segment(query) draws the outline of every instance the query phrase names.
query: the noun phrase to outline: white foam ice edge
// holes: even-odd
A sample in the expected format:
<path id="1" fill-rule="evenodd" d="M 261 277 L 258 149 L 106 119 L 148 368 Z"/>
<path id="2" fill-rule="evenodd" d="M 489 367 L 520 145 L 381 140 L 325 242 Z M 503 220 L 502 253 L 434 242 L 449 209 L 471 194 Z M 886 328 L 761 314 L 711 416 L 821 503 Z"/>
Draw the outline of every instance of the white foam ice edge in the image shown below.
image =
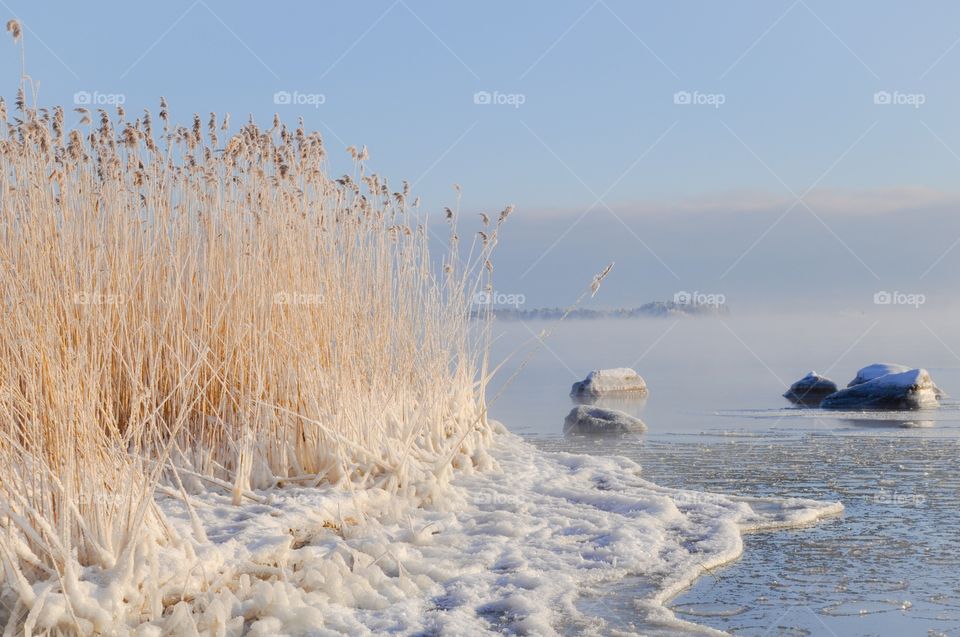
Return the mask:
<path id="1" fill-rule="evenodd" d="M 163 598 L 152 601 L 167 608 L 162 618 L 146 624 L 132 618 L 111 628 L 111 634 L 159 635 L 484 635 L 503 632 L 548 636 L 574 625 L 578 634 L 611 634 L 606 619 L 582 616 L 575 603 L 581 591 L 624 577 L 638 574 L 654 583 L 649 598 L 636 600 L 637 616 L 656 623 L 695 626 L 676 619 L 664 604 L 702 573 L 741 555 L 744 531 L 803 525 L 842 511 L 842 504 L 807 500 L 736 497 L 660 487 L 640 477 L 640 466 L 627 459 L 543 451 L 505 431 L 495 436 L 491 453 L 498 467 L 459 474 L 441 499 L 416 508 L 383 491 L 367 490 L 351 494 L 329 488 L 288 488 L 271 491 L 266 502 L 232 506 L 227 495 L 191 496 L 195 518 L 179 498 L 160 497 L 158 503 L 178 535 L 191 539 L 188 546 L 166 548 L 151 579 Z M 91 571 L 83 573 L 70 601 L 108 607 L 117 591 Z M 618 625 L 628 625 L 637 618 L 618 618 Z"/>

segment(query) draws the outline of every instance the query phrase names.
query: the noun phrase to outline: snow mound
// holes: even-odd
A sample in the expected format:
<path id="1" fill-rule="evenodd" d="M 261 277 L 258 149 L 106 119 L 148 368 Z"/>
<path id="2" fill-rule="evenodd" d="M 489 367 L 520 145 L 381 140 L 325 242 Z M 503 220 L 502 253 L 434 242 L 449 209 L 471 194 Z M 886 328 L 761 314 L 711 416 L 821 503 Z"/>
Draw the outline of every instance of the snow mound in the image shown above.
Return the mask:
<path id="1" fill-rule="evenodd" d="M 827 409 L 919 409 L 936 407 L 938 403 L 938 391 L 927 371 L 923 369 L 913 369 L 905 371 L 882 375 L 839 391 L 826 397 L 820 406 Z"/>
<path id="2" fill-rule="evenodd" d="M 646 431 L 646 426 L 642 420 L 618 410 L 592 406 L 579 406 L 572 409 L 566 417 L 564 424 L 564 433 L 593 435 L 612 434 L 619 434 Z"/>
<path id="3" fill-rule="evenodd" d="M 858 370 L 855 378 L 848 383 L 847 387 L 852 387 L 870 381 L 888 374 L 900 373 L 909 371 L 914 368 L 898 364 L 888 363 L 874 363 Z M 943 393 L 941 389 L 934 384 L 934 390 L 938 397 L 942 397 Z"/>
<path id="4" fill-rule="evenodd" d="M 647 388 L 644 379 L 631 368 L 613 368 L 591 371 L 583 381 L 579 381 L 573 384 L 571 392 L 572 396 L 594 397 L 610 393 L 621 393 L 628 392 L 643 396 L 647 395 Z"/>
<path id="5" fill-rule="evenodd" d="M 814 371 L 810 371 L 804 377 L 792 384 L 783 396 L 793 402 L 799 404 L 816 405 L 820 403 L 824 397 L 837 391 L 838 388 L 835 382 L 825 377 L 818 374 Z"/>
<path id="6" fill-rule="evenodd" d="M 188 498 L 159 497 L 157 505 L 180 537 L 191 538 L 181 546 L 153 545 L 129 564 L 131 575 L 143 568 L 160 593 L 143 600 L 116 575 L 89 568 L 68 583 L 69 608 L 60 592 L 39 591 L 30 614 L 35 633 L 71 623 L 69 607 L 81 617 L 98 617 L 100 631 L 108 626 L 111 635 L 348 635 L 399 634 L 475 636 L 497 634 L 556 635 L 561 624 L 579 634 L 611 634 L 603 619 L 581 615 L 574 603 L 580 589 L 632 575 L 650 580 L 650 595 L 637 601 L 637 621 L 681 625 L 663 604 L 701 574 L 742 554 L 742 531 L 802 525 L 843 510 L 839 503 L 735 497 L 659 487 L 639 477 L 640 466 L 626 459 L 543 452 L 509 433 L 497 436 L 491 451 L 498 468 L 458 474 L 442 496 L 417 508 L 379 488 L 347 493 L 330 488 L 285 488 L 259 492 L 263 500 L 232 507 L 229 494 L 206 493 Z M 156 610 L 154 621 L 143 621 L 140 605 Z M 85 624 L 80 633 L 95 633 L 93 624 Z"/>
<path id="7" fill-rule="evenodd" d="M 857 373 L 854 379 L 849 382 L 847 388 L 870 381 L 888 374 L 902 373 L 911 370 L 910 367 L 898 364 L 886 363 L 875 363 L 862 368 Z"/>

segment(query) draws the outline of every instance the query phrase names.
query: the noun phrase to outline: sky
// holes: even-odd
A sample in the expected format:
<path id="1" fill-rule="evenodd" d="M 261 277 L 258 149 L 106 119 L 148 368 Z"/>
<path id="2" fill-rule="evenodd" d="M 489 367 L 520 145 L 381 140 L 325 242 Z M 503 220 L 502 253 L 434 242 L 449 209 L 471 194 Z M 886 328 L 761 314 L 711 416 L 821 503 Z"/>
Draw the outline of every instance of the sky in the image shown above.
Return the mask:
<path id="1" fill-rule="evenodd" d="M 194 112 L 232 112 L 235 124 L 250 115 L 267 124 L 275 113 L 321 131 L 331 152 L 331 171 L 347 170 L 346 146 L 368 146 L 371 169 L 396 183 L 406 178 L 430 211 L 454 203 L 453 183 L 463 186 L 463 218 L 516 204 L 496 260 L 498 285 L 536 305 L 564 304 L 610 260 L 618 264 L 597 304 L 635 305 L 685 290 L 721 293 L 744 304 L 813 303 L 827 298 L 854 306 L 881 290 L 923 293 L 933 302 L 952 302 L 960 256 L 955 176 L 960 168 L 959 87 L 954 80 L 960 61 L 960 4 L 949 2 L 783 0 L 664 2 L 610 0 L 505 2 L 375 1 L 360 3 L 307 2 L 275 4 L 205 0 L 173 0 L 163 3 L 91 2 L 79 3 L 0 0 L 0 12 L 24 23 L 27 71 L 39 84 L 40 103 L 95 106 L 122 101 L 131 114 L 168 98 L 174 118 L 187 123 Z M 9 39 L 0 49 L 3 94 L 13 96 L 20 71 L 17 50 Z"/>

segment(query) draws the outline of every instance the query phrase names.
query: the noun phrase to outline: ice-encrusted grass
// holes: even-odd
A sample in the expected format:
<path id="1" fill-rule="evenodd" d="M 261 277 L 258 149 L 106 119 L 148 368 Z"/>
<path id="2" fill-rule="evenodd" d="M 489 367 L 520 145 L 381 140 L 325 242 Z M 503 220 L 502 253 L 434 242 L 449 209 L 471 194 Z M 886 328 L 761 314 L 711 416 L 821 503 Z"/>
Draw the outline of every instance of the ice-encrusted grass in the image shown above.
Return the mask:
<path id="1" fill-rule="evenodd" d="M 93 634 L 131 621 L 156 621 L 180 601 L 160 575 L 174 552 L 190 563 L 211 532 L 200 515 L 206 496 L 226 497 L 234 507 L 267 502 L 276 487 L 333 487 L 348 494 L 377 491 L 411 504 L 429 501 L 457 468 L 481 464 L 489 433 L 484 402 L 487 330 L 469 328 L 470 298 L 489 283 L 489 253 L 505 214 L 486 227 L 473 249 L 458 248 L 455 210 L 449 210 L 451 253 L 441 261 L 430 258 L 427 219 L 406 183 L 396 188 L 366 169 L 367 151 L 353 149 L 351 174 L 329 177 L 326 148 L 319 134 L 275 120 L 267 129 L 250 122 L 235 130 L 214 114 L 181 127 L 170 122 L 164 101 L 158 115 L 78 111 L 79 115 L 32 107 L 22 85 L 13 117 L 0 103 L 0 295 L 5 307 L 0 332 L 0 559 L 5 575 L 0 588 L 0 619 L 11 631 Z M 157 501 L 162 495 L 188 503 L 190 533 L 171 523 Z M 338 511 L 329 511 L 329 525 L 343 524 Z"/>

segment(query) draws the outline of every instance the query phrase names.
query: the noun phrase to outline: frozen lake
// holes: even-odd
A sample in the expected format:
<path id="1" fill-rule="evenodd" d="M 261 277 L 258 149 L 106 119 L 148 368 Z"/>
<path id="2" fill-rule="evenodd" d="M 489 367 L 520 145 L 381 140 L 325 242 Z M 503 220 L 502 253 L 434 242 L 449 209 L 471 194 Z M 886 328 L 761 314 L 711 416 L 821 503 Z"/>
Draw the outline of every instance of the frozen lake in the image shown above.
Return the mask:
<path id="1" fill-rule="evenodd" d="M 777 317 L 623 320 L 552 323 L 497 323 L 495 352 L 501 356 L 543 329 L 555 330 L 490 409 L 493 416 L 544 448 L 626 456 L 642 464 L 646 478 L 663 485 L 737 494 L 840 500 L 847 507 L 842 517 L 800 529 L 747 535 L 743 558 L 702 578 L 670 603 L 678 617 L 739 635 L 960 635 L 960 524 L 955 513 L 960 502 L 960 403 L 949 397 L 937 411 L 859 414 L 793 408 L 780 395 L 787 385 L 813 368 L 844 386 L 862 365 L 883 360 L 925 367 L 950 397 L 960 393 L 960 344 L 954 338 L 948 315 L 938 316 L 918 315 L 872 316 L 858 314 L 784 319 Z M 648 381 L 649 400 L 624 407 L 647 422 L 647 433 L 618 439 L 592 440 L 562 436 L 562 422 L 571 405 L 569 385 L 595 367 L 633 366 Z M 616 582 L 581 598 L 581 610 L 606 618 L 609 625 L 657 635 L 657 627 L 644 625 L 630 602 L 648 583 L 639 578 Z M 522 354 L 498 378 L 512 375 Z"/>

